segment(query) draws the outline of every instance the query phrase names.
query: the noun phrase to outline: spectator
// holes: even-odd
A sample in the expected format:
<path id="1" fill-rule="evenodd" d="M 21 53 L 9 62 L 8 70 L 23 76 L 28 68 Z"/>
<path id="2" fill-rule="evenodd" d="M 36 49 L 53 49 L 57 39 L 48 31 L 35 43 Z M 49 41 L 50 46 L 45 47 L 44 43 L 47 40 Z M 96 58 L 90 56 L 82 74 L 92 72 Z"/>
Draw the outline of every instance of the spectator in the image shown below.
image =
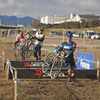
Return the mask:
<path id="1" fill-rule="evenodd" d="M 2 32 L 2 37 L 4 37 L 5 31 Z"/>

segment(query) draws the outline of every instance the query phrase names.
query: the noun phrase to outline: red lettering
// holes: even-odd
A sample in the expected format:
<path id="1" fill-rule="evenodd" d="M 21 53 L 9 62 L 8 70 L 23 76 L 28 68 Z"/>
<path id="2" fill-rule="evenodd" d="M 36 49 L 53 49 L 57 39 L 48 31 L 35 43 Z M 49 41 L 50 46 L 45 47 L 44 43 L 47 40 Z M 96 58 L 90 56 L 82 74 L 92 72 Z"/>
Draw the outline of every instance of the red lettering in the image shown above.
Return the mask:
<path id="1" fill-rule="evenodd" d="M 33 75 L 36 76 L 40 76 L 44 73 L 40 70 L 34 70 L 37 72 Z"/>
<path id="2" fill-rule="evenodd" d="M 27 62 L 24 62 L 24 66 L 22 67 L 29 67 L 31 65 Z"/>

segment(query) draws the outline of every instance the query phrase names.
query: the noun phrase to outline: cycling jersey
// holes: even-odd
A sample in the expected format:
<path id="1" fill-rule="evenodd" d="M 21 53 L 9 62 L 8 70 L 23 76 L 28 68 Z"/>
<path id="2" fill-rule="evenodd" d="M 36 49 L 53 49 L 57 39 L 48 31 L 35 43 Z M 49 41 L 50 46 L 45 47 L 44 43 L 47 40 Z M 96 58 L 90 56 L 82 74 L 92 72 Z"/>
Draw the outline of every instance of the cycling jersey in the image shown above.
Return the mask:
<path id="1" fill-rule="evenodd" d="M 74 52 L 76 47 L 76 43 L 72 41 L 68 42 L 66 41 L 62 43 L 61 47 L 64 51 L 64 58 L 66 63 L 70 63 L 71 67 L 71 68 L 75 67 L 74 57 L 73 56 L 73 52 Z M 65 56 L 68 54 L 68 57 Z"/>
<path id="2" fill-rule="evenodd" d="M 16 37 L 16 42 L 17 40 L 20 36 L 20 35 L 19 33 Z"/>
<path id="3" fill-rule="evenodd" d="M 63 42 L 61 46 L 64 50 L 64 55 L 67 56 L 65 55 L 69 54 L 69 56 L 73 56 L 73 52 L 74 52 L 76 47 L 76 43 L 72 41 L 68 42 L 67 41 Z"/>
<path id="4" fill-rule="evenodd" d="M 42 48 L 43 44 L 43 43 L 45 35 L 43 34 L 44 33 L 40 34 L 37 32 L 36 31 L 36 36 L 35 45 L 40 44 Z"/>
<path id="5" fill-rule="evenodd" d="M 23 37 L 19 37 L 18 36 L 17 41 L 24 42 L 25 42 L 25 38 Z"/>
<path id="6" fill-rule="evenodd" d="M 15 40 L 14 46 L 16 47 L 16 44 L 19 43 L 20 43 L 21 48 L 22 47 L 25 46 L 25 40 L 27 40 L 23 37 L 18 37 L 16 42 Z"/>

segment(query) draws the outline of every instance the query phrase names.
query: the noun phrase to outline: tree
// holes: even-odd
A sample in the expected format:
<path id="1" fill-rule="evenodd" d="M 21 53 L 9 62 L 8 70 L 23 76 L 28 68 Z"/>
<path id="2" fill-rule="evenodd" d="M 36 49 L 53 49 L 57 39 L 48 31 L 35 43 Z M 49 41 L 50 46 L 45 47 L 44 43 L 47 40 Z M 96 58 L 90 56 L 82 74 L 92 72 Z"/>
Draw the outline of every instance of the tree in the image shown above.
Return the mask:
<path id="1" fill-rule="evenodd" d="M 31 27 L 36 28 L 38 28 L 39 23 L 40 25 L 40 20 L 32 20 L 31 25 Z"/>
<path id="2" fill-rule="evenodd" d="M 87 23 L 84 19 L 80 24 L 80 27 L 83 28 L 88 28 L 88 21 Z"/>
<path id="3" fill-rule="evenodd" d="M 100 25 L 100 20 L 93 20 L 88 22 L 88 26 L 91 28 L 95 27 L 99 27 Z"/>
<path id="4" fill-rule="evenodd" d="M 78 22 L 70 22 L 70 28 L 80 28 L 80 23 Z"/>

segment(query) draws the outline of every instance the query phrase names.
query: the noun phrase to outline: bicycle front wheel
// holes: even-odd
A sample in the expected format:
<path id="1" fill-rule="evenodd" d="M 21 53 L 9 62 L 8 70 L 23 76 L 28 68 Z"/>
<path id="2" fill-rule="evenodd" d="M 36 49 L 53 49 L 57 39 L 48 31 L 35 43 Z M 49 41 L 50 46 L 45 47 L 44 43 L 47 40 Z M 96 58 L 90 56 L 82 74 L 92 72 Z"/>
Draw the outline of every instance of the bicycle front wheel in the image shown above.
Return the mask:
<path id="1" fill-rule="evenodd" d="M 44 64 L 42 66 L 42 72 L 45 73 L 47 72 L 49 68 L 51 68 L 53 61 L 54 56 L 52 52 L 49 52 L 46 57 L 44 61 Z"/>
<path id="2" fill-rule="evenodd" d="M 60 56 L 56 56 L 54 59 L 54 61 L 51 68 L 50 73 L 51 78 L 53 79 L 57 78 L 61 70 L 62 66 L 62 57 Z"/>
<path id="3" fill-rule="evenodd" d="M 21 53 L 19 52 L 21 52 L 19 48 L 16 48 L 15 53 L 15 59 L 17 60 L 21 60 L 22 56 L 21 58 Z"/>
<path id="4" fill-rule="evenodd" d="M 29 45 L 26 50 L 26 57 L 28 58 L 33 54 L 34 48 L 34 44 L 33 43 Z"/>
<path id="5" fill-rule="evenodd" d="M 25 52 L 23 50 L 22 55 L 22 60 L 25 60 Z"/>

